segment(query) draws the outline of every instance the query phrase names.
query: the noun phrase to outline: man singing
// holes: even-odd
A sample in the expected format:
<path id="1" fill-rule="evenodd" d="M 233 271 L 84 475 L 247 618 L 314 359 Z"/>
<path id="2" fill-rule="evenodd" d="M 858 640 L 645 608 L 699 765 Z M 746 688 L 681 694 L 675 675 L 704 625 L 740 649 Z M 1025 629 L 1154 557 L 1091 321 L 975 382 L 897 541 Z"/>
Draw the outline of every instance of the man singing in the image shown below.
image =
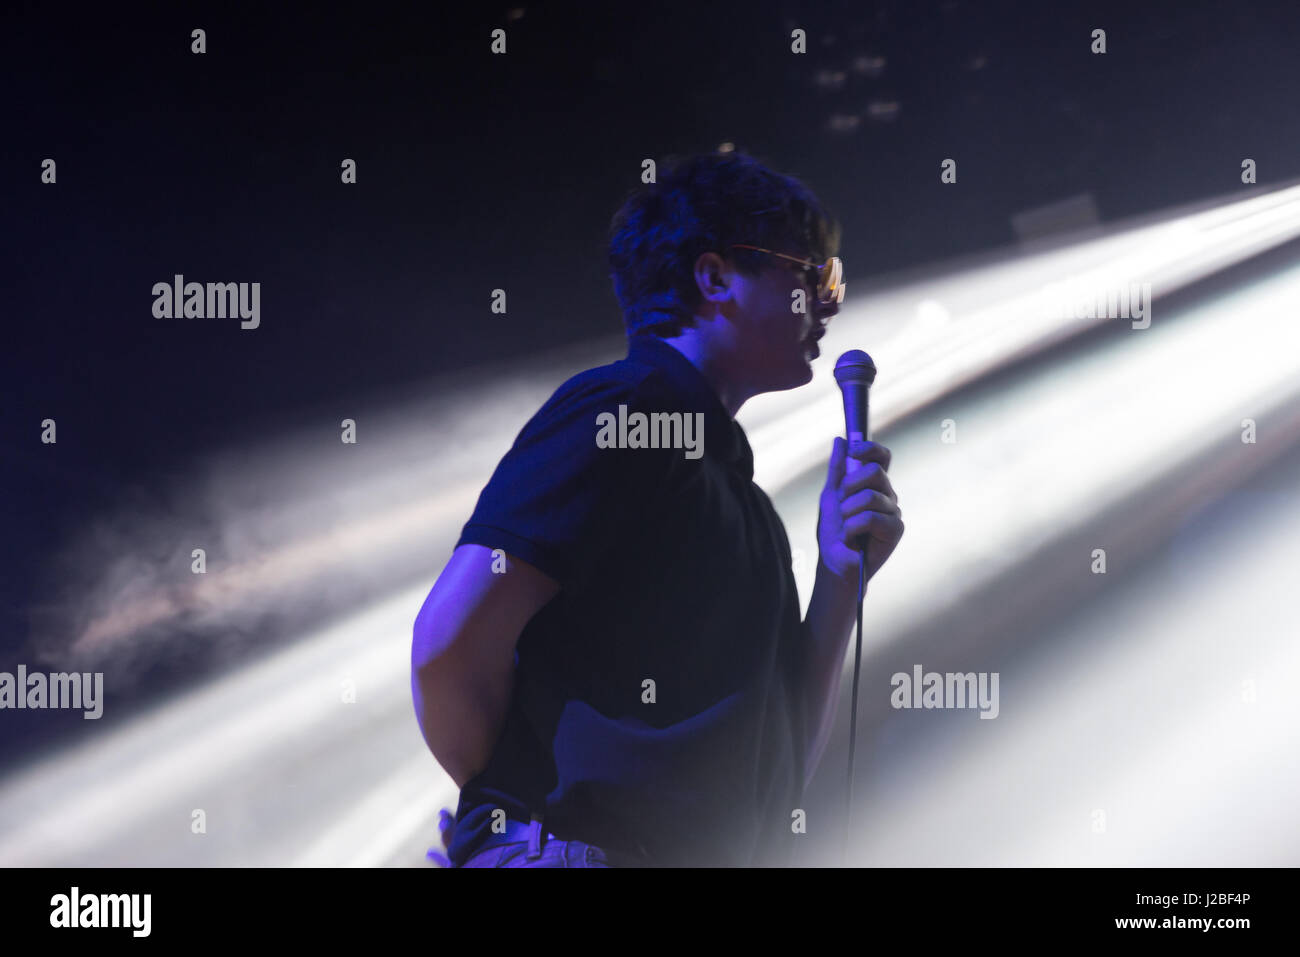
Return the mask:
<path id="1" fill-rule="evenodd" d="M 802 795 L 829 737 L 857 599 L 859 548 L 867 545 L 865 575 L 873 576 L 904 533 L 900 508 L 886 472 L 891 453 L 878 443 L 834 443 L 818 519 L 819 562 L 807 617 L 801 620 L 786 530 L 766 494 L 754 483 L 752 450 L 735 414 L 751 396 L 807 384 L 823 330 L 843 299 L 837 225 L 805 186 L 741 153 L 688 157 L 632 193 L 611 223 L 608 265 L 630 338 L 627 358 L 571 377 L 529 420 L 497 467 L 414 624 L 411 683 L 419 725 L 433 754 L 462 790 L 446 854 L 453 866 L 778 866 L 792 863 Z M 864 466 L 845 472 L 849 454 Z"/>

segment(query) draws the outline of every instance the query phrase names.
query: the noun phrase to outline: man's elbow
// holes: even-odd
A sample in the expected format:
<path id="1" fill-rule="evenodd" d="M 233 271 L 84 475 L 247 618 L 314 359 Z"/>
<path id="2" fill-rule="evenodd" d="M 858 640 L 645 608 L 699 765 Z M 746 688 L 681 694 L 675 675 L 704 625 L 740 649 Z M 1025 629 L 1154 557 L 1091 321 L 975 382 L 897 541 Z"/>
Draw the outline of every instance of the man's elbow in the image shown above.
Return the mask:
<path id="1" fill-rule="evenodd" d="M 411 678 L 412 695 L 417 722 L 423 738 L 431 753 L 457 786 L 461 787 L 481 769 L 473 766 L 473 761 L 464 751 L 465 744 L 463 730 L 458 728 L 455 714 L 448 709 L 449 693 L 446 685 L 450 678 L 436 657 L 417 664 L 413 655 Z"/>
<path id="2" fill-rule="evenodd" d="M 440 764 L 459 786 L 466 775 L 465 761 L 459 753 L 459 735 L 456 730 L 455 697 L 457 679 L 451 654 L 452 642 L 435 627 L 426 605 L 413 623 L 411 651 L 411 688 L 417 722 L 428 747 Z"/>
<path id="3" fill-rule="evenodd" d="M 471 651 L 472 644 L 455 635 L 447 636 L 436 628 L 423 631 L 418 621 L 413 637 L 411 678 L 416 717 L 422 734 L 432 754 L 460 788 L 486 767 L 495 741 L 501 729 L 513 684 L 513 661 L 501 675 Z"/>

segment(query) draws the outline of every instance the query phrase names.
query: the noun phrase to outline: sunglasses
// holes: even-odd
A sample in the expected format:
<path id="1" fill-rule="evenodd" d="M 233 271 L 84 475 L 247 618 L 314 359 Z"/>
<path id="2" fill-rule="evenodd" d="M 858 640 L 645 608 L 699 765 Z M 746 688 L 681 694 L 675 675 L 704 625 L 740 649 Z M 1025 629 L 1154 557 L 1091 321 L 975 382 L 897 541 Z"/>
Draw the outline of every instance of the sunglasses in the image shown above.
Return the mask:
<path id="1" fill-rule="evenodd" d="M 820 305 L 826 305 L 843 302 L 846 284 L 842 281 L 842 261 L 837 257 L 831 256 L 823 265 L 756 246 L 745 244 L 733 244 L 730 248 L 743 248 L 770 254 L 799 264 L 805 267 L 805 273 L 809 288 L 815 289 Z"/>

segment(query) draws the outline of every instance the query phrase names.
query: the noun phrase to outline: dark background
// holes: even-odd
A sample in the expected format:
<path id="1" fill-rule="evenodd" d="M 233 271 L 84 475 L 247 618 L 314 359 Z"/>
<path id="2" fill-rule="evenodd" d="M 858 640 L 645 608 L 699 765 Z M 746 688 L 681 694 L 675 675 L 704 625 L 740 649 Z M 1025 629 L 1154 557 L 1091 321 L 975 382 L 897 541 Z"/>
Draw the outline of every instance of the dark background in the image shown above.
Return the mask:
<path id="1" fill-rule="evenodd" d="M 420 13 L 371 5 L 230 12 L 218 6 L 97 11 L 30 6 L 5 15 L 3 147 L 5 391 L 0 437 L 5 543 L 0 589 L 5 666 L 30 635 L 34 611 L 52 595 L 52 555 L 105 508 L 138 498 L 199 453 L 323 417 L 337 422 L 358 397 L 379 395 L 484 360 L 619 332 L 621 321 L 604 265 L 605 227 L 625 195 L 637 185 L 643 159 L 712 149 L 727 141 L 809 184 L 843 222 L 846 277 L 853 281 L 1013 244 L 1015 213 L 1087 192 L 1106 222 L 1240 189 L 1240 160 L 1255 158 L 1262 186 L 1300 175 L 1296 120 L 1298 14 L 1283 3 L 1156 4 L 895 2 L 546 5 L 542 7 L 486 4 Z M 151 286 L 180 272 L 191 281 L 261 282 L 261 328 L 244 331 L 236 320 L 154 319 Z M 58 445 L 41 445 L 39 422 L 57 419 Z M 492 28 L 507 29 L 508 54 L 489 53 Z M 790 30 L 806 29 L 809 53 L 790 54 Z M 940 184 L 939 163 L 958 160 L 958 184 Z M 339 183 L 343 158 L 357 160 L 358 185 Z M 507 289 L 509 313 L 490 312 L 490 291 Z M 39 182 L 44 158 L 58 161 L 58 185 Z M 192 28 L 207 30 L 207 54 L 190 53 Z M 1092 28 L 1107 30 L 1107 54 L 1090 53 Z"/>

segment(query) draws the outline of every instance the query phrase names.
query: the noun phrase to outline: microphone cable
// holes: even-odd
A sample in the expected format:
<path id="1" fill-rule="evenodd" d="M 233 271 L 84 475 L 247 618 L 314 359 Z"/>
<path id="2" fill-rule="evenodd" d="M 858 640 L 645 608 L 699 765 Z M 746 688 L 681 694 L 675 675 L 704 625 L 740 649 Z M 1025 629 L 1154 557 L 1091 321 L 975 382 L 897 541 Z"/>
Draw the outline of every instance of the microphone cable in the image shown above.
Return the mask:
<path id="1" fill-rule="evenodd" d="M 859 552 L 858 592 L 856 614 L 856 637 L 851 706 L 850 735 L 846 789 L 845 839 L 842 846 L 844 857 L 848 854 L 849 836 L 852 830 L 854 766 L 857 720 L 857 708 L 862 645 L 863 611 L 865 592 L 865 546 Z"/>

